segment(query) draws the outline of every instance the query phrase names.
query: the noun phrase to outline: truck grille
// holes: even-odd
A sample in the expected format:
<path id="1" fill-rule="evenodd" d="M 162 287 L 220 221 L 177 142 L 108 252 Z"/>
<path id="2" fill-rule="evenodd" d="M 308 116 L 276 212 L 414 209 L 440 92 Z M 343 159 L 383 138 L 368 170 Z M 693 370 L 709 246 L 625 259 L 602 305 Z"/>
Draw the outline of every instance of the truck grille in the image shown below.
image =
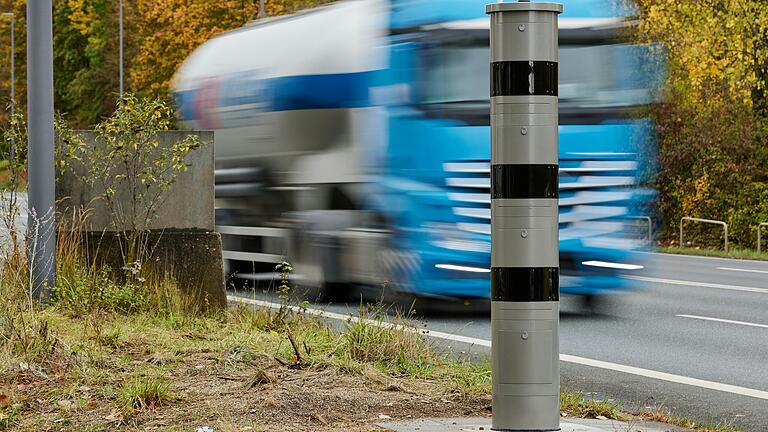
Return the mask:
<path id="1" fill-rule="evenodd" d="M 559 169 L 560 209 L 560 240 L 566 240 L 575 238 L 602 237 L 610 237 L 624 231 L 626 222 L 621 219 L 630 213 L 629 206 L 633 196 L 632 187 L 636 182 L 637 161 L 623 159 L 613 160 L 601 156 L 594 159 L 566 160 L 562 161 Z M 486 161 L 475 161 L 471 162 L 453 162 L 445 163 L 443 168 L 446 173 L 446 184 L 449 189 L 449 198 L 454 202 L 453 213 L 460 218 L 458 229 L 475 233 L 490 234 L 490 163 Z"/>

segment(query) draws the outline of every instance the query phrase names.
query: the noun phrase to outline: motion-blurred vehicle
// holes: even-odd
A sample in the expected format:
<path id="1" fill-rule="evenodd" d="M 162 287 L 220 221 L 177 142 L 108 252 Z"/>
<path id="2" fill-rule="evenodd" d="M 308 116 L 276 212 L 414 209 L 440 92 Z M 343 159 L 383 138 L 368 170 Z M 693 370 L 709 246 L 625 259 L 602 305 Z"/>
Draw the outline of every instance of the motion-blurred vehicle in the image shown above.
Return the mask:
<path id="1" fill-rule="evenodd" d="M 348 0 L 289 16 L 262 20 L 211 39 L 191 54 L 172 82 L 180 116 L 189 128 L 216 130 L 216 227 L 223 237 L 229 276 L 235 280 L 273 280 L 277 262 L 289 260 L 295 269 L 292 277 L 323 301 L 340 296 L 349 285 L 384 286 L 403 293 L 456 298 L 489 298 L 490 194 L 489 20 L 484 13 L 484 0 Z M 590 296 L 624 290 L 626 282 L 617 275 L 642 268 L 628 223 L 645 196 L 635 188 L 639 169 L 638 148 L 649 124 L 630 117 L 632 109 L 649 102 L 648 81 L 643 72 L 641 48 L 621 41 L 628 24 L 625 15 L 605 0 L 568 1 L 560 21 L 560 236 L 562 293 Z"/>

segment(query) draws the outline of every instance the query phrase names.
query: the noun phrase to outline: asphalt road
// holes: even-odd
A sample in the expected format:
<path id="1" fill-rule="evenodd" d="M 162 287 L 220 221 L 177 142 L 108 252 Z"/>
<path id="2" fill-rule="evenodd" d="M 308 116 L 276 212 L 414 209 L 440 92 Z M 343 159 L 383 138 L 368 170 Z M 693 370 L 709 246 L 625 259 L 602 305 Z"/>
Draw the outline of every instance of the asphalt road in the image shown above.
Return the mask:
<path id="1" fill-rule="evenodd" d="M 561 330 L 561 366 L 563 387 L 594 393 L 597 398 L 614 399 L 632 408 L 663 407 L 671 409 L 676 415 L 690 417 L 701 422 L 727 421 L 750 431 L 768 431 L 768 262 L 763 262 L 654 254 L 647 254 L 646 268 L 634 274 L 638 289 L 626 295 L 612 296 L 599 314 L 589 313 L 577 299 L 567 298 L 562 299 Z M 436 342 L 455 350 L 487 355 L 490 336 L 490 317 L 487 313 L 453 314 L 432 315 L 421 320 L 420 324 L 431 331 L 449 334 Z M 317 307 L 331 312 L 355 314 L 359 304 L 323 305 Z M 476 338 L 476 343 L 468 344 L 452 340 L 450 335 Z"/>

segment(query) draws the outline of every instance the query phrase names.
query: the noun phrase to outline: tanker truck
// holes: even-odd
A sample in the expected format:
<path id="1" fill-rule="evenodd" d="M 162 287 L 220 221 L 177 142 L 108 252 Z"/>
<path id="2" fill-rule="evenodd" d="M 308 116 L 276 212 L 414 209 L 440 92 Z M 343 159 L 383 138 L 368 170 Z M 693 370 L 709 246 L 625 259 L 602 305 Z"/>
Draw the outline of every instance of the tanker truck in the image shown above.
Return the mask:
<path id="1" fill-rule="evenodd" d="M 180 118 L 188 128 L 215 130 L 216 225 L 223 239 L 227 276 L 232 283 L 269 283 L 277 278 L 275 264 L 286 261 L 293 265 L 292 279 L 313 300 L 343 299 L 351 287 L 371 287 L 430 298 L 481 299 L 490 297 L 490 185 L 489 22 L 483 11 L 486 0 L 347 0 L 288 16 L 260 20 L 210 39 L 187 58 L 173 79 L 173 93 Z M 560 206 L 561 292 L 590 298 L 627 289 L 627 280 L 620 276 L 640 270 L 642 239 L 635 238 L 628 222 L 639 215 L 647 195 L 636 186 L 648 121 L 631 117 L 634 108 L 649 102 L 648 77 L 643 75 L 642 47 L 621 40 L 629 21 L 604 0 L 569 1 L 560 21 Z"/>

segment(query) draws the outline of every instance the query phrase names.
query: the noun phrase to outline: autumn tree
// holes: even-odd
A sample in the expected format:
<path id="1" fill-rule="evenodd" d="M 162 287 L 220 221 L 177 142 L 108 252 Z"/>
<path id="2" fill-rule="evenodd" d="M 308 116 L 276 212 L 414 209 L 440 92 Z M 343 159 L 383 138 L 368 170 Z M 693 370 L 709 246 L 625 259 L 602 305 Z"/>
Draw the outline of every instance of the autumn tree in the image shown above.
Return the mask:
<path id="1" fill-rule="evenodd" d="M 54 0 L 54 45 L 55 99 L 57 111 L 68 113 L 72 123 L 79 127 L 86 128 L 98 122 L 114 110 L 119 91 L 119 2 L 115 0 Z M 137 26 L 132 2 L 124 1 L 124 16 L 126 60 L 125 67 L 130 70 L 135 41 L 134 33 Z"/>
<path id="2" fill-rule="evenodd" d="M 640 13 L 638 36 L 640 41 L 656 44 L 655 55 L 662 57 L 667 70 L 661 97 L 663 103 L 653 107 L 652 113 L 659 128 L 659 168 L 657 187 L 661 191 L 659 205 L 664 220 L 668 222 L 668 233 L 671 238 L 680 216 L 695 216 L 726 220 L 732 224 L 735 241 L 745 246 L 753 246 L 757 222 L 768 221 L 768 104 L 765 96 L 768 85 L 768 3 L 763 0 L 637 0 Z"/>

